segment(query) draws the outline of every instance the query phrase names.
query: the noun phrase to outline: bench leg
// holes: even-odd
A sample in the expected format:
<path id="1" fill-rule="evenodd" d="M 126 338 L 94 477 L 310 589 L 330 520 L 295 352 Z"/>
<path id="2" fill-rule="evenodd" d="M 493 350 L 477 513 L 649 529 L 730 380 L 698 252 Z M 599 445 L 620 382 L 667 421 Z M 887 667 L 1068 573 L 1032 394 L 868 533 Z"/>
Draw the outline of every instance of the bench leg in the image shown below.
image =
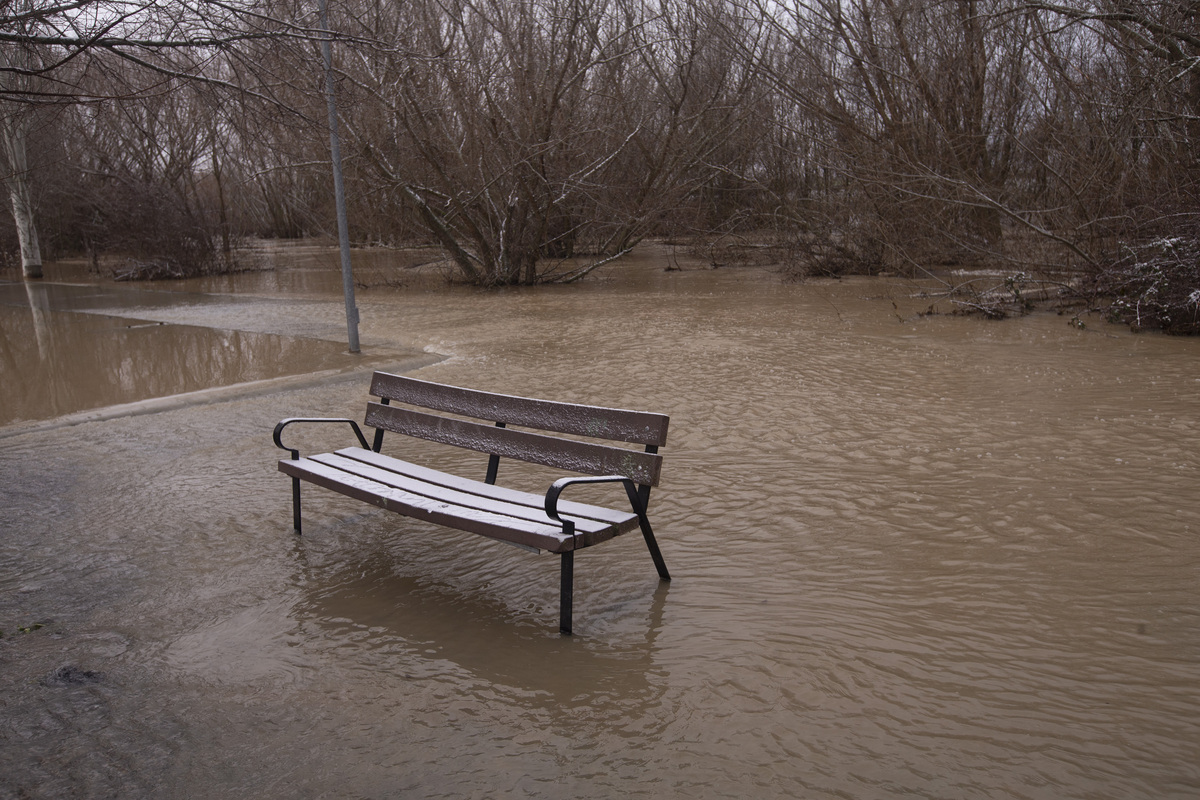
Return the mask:
<path id="1" fill-rule="evenodd" d="M 670 582 L 671 578 L 647 517 L 643 515 L 639 517 L 641 530 L 659 575 L 662 580 Z"/>
<path id="2" fill-rule="evenodd" d="M 634 511 L 638 517 L 639 525 L 645 541 L 660 577 L 663 581 L 670 581 L 671 579 L 649 521 L 647 511 L 650 490 L 650 486 L 643 486 L 635 492 L 631 483 L 626 483 L 626 491 Z M 646 452 L 656 452 L 656 450 L 648 447 Z"/>
<path id="3" fill-rule="evenodd" d="M 560 586 L 560 632 L 566 635 L 570 635 L 572 631 L 573 568 L 573 551 L 561 553 Z"/>
<path id="4" fill-rule="evenodd" d="M 300 493 L 300 479 L 297 477 L 292 477 L 293 522 L 295 532 L 301 535 L 301 516 Z"/>

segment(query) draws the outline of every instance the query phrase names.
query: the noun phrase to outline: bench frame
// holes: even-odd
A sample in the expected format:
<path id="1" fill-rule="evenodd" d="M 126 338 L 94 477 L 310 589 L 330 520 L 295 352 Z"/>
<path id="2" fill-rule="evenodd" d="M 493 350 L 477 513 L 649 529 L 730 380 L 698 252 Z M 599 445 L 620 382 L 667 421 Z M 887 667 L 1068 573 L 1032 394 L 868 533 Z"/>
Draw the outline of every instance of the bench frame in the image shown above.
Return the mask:
<path id="1" fill-rule="evenodd" d="M 658 484 L 661 459 L 657 449 L 665 442 L 669 419 L 664 415 L 511 396 L 451 386 L 378 371 L 373 376 L 370 393 L 381 401 L 368 403 L 364 424 L 375 429 L 370 445 L 359 424 L 349 418 L 287 418 L 275 425 L 273 442 L 291 456 L 279 461 L 279 470 L 291 476 L 294 531 L 301 534 L 301 479 L 395 512 L 537 550 L 545 549 L 560 554 L 560 632 L 572 633 L 574 552 L 638 527 L 662 581 L 671 580 L 647 515 L 650 490 Z M 489 454 L 486 475 L 482 483 L 381 455 L 384 432 L 394 432 Z M 299 451 L 281 441 L 285 428 L 298 423 L 349 425 L 361 446 L 301 459 Z M 501 456 L 585 474 L 555 480 L 542 497 L 495 487 Z M 621 483 L 632 513 L 559 500 L 573 485 Z M 610 440 L 644 446 L 642 451 L 611 445 Z M 507 523 L 504 509 L 514 509 L 518 513 Z M 391 405 L 395 402 L 438 413 Z M 571 434 L 570 439 L 546 434 Z"/>

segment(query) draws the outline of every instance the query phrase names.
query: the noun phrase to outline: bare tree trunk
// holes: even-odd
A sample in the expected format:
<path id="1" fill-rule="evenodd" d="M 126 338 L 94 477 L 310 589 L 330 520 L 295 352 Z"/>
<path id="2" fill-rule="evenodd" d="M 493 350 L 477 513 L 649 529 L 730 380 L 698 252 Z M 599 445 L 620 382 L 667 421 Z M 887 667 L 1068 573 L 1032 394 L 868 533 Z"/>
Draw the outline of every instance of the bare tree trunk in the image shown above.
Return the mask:
<path id="1" fill-rule="evenodd" d="M 218 212 L 218 221 L 220 229 L 222 257 L 226 268 L 232 268 L 233 260 L 230 225 L 228 217 L 227 206 L 217 136 L 214 131 L 212 143 L 212 170 L 217 192 Z"/>
<path id="2" fill-rule="evenodd" d="M 8 173 L 4 179 L 9 192 L 20 248 L 23 273 L 26 279 L 39 279 L 43 277 L 41 254 L 34 219 L 32 196 L 28 178 L 28 166 L 26 154 L 27 122 L 20 115 L 5 115 L 0 125 L 0 144 L 3 148 L 3 154 L 8 166 Z"/>

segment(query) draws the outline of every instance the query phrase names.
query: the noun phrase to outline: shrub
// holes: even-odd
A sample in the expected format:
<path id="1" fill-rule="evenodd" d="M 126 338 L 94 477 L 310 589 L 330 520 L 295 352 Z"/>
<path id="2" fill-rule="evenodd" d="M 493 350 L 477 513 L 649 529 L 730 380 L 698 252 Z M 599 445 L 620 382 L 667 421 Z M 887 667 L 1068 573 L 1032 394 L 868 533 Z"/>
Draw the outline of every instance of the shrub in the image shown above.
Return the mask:
<path id="1" fill-rule="evenodd" d="M 1095 275 L 1092 290 L 1096 295 L 1107 298 L 1105 309 L 1111 321 L 1127 323 L 1132 329 L 1159 328 L 1168 334 L 1187 335 L 1200 334 L 1200 237 L 1188 235 L 1157 238 L 1136 246 L 1126 246 L 1124 255 L 1110 266 L 1103 268 Z"/>

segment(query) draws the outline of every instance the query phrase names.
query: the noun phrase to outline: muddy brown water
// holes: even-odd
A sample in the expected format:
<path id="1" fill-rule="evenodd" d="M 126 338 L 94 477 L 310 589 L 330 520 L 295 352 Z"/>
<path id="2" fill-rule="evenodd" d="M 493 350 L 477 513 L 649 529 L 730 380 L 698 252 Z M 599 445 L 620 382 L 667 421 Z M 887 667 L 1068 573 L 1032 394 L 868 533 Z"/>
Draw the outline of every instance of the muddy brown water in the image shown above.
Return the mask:
<path id="1" fill-rule="evenodd" d="M 0 429 L 0 797 L 361 797 L 1196 798 L 1200 792 L 1200 493 L 1197 489 L 1200 341 L 1132 333 L 1091 320 L 1083 331 L 1048 313 L 1004 322 L 921 316 L 906 284 L 880 279 L 790 285 L 753 270 L 663 272 L 653 257 L 575 287 L 485 293 L 421 283 L 360 291 L 365 356 L 345 356 L 337 270 L 298 259 L 294 270 L 123 290 L 101 298 L 3 303 L 7 421 L 39 419 L 41 427 Z M 492 390 L 668 412 L 672 419 L 662 484 L 651 510 L 674 582 L 660 585 L 641 539 L 624 537 L 577 558 L 574 638 L 556 634 L 557 560 L 377 512 L 331 494 L 307 493 L 305 537 L 290 534 L 288 481 L 276 471 L 270 427 L 289 414 L 362 416 L 365 371 L 184 408 L 68 425 L 10 411 L 12 399 L 42 392 L 29 379 L 54 382 L 56 397 L 84 396 L 130 360 L 146 366 L 117 401 L 384 360 L 408 350 L 446 356 L 413 375 Z M 483 472 L 479 458 L 394 441 L 384 452 L 409 453 L 451 470 Z M 508 480 L 534 488 L 544 476 L 510 467 Z M 305 447 L 340 445 L 333 432 L 312 435 Z"/>

